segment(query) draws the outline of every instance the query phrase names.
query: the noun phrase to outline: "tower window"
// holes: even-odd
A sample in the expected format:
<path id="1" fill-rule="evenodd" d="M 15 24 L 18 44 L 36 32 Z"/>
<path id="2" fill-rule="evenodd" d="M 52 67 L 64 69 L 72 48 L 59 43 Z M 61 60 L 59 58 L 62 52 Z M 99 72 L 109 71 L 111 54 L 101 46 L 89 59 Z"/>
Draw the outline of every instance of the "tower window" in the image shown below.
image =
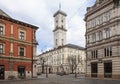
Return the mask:
<path id="1" fill-rule="evenodd" d="M 63 22 L 63 20 L 60 21 Z"/>
<path id="2" fill-rule="evenodd" d="M 62 46 L 64 42 L 64 39 L 62 39 Z"/>
<path id="3" fill-rule="evenodd" d="M 62 27 L 63 29 L 63 24 Z"/>
<path id="4" fill-rule="evenodd" d="M 56 40 L 56 46 L 57 44 L 57 38 Z"/>

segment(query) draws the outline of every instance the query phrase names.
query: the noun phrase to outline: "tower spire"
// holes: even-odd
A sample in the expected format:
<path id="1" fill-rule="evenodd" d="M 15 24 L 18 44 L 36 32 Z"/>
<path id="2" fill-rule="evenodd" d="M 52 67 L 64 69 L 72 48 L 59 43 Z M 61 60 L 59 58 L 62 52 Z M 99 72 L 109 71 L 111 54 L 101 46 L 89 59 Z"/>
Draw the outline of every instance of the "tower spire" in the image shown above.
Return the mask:
<path id="1" fill-rule="evenodd" d="M 61 10 L 61 4 L 59 0 L 59 10 Z"/>

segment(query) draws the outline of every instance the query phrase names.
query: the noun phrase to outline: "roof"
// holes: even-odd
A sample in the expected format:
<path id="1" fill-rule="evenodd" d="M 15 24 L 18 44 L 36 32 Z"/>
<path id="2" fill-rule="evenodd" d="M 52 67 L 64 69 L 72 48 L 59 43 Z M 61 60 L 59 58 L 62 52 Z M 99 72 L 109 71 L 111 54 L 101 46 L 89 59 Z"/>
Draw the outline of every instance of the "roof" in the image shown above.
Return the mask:
<path id="1" fill-rule="evenodd" d="M 0 9 L 0 19 L 1 19 L 13 22 L 14 23 L 22 25 L 28 27 L 36 29 L 38 29 L 38 27 L 24 22 L 17 20 L 12 18 L 3 11 Z"/>
<path id="2" fill-rule="evenodd" d="M 45 54 L 46 54 L 53 51 L 63 48 L 67 47 L 77 49 L 81 50 L 85 50 L 85 48 L 77 45 L 71 44 L 65 44 L 67 45 L 60 46 L 57 48 L 52 49 L 44 52 L 39 55 L 39 56 Z"/>
<path id="3" fill-rule="evenodd" d="M 2 10 L 0 8 L 0 15 L 2 15 L 6 17 L 11 18 L 11 17 Z"/>
<path id="4" fill-rule="evenodd" d="M 59 14 L 61 14 L 65 16 L 66 16 L 68 15 L 64 12 L 60 10 L 59 10 L 52 16 L 54 17 Z"/>
<path id="5" fill-rule="evenodd" d="M 65 46 L 67 47 L 74 48 L 82 50 L 85 50 L 85 48 L 77 45 L 71 44 L 66 44 Z"/>

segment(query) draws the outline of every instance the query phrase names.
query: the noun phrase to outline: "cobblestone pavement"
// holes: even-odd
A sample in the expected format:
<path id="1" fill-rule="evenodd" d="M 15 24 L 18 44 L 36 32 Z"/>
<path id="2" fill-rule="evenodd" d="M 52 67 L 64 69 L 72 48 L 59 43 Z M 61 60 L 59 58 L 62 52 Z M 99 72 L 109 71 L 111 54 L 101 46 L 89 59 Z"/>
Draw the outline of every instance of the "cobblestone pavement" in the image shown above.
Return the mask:
<path id="1" fill-rule="evenodd" d="M 0 84 L 120 84 L 120 80 L 116 80 L 102 79 L 103 80 L 97 79 L 90 79 L 82 77 L 75 78 L 74 75 L 70 75 L 60 76 L 53 74 L 51 76 L 50 74 L 48 78 L 45 77 L 45 75 L 42 75 L 37 78 L 38 79 L 33 79 L 29 80 L 31 79 L 21 80 L 15 80 L 11 81 L 13 80 L 7 81 L 8 80 L 4 81 L 0 81 Z"/>

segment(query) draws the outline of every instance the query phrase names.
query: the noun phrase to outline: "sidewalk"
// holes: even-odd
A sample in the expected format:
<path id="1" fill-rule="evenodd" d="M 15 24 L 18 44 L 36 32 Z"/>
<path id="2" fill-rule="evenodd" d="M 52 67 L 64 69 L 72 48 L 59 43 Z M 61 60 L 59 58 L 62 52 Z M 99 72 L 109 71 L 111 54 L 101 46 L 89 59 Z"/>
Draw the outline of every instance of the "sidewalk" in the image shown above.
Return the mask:
<path id="1" fill-rule="evenodd" d="M 16 79 L 10 80 L 6 79 L 4 80 L 0 80 L 0 82 L 5 82 L 14 81 L 18 81 L 25 80 L 23 81 L 28 80 L 35 80 L 39 78 L 30 78 L 28 79 Z"/>

